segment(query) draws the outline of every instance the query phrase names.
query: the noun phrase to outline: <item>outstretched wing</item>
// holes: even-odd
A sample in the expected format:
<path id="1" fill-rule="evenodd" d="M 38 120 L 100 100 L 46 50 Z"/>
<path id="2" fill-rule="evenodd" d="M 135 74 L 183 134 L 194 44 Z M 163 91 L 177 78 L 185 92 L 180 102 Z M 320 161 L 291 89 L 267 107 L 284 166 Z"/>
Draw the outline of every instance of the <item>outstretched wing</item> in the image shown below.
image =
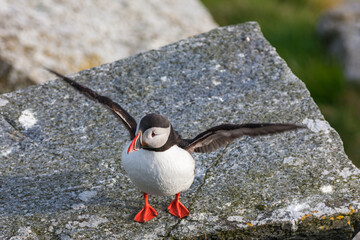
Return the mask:
<path id="1" fill-rule="evenodd" d="M 224 124 L 217 126 L 211 128 L 201 133 L 192 139 L 184 139 L 180 145 L 184 149 L 191 153 L 195 151 L 203 153 L 206 152 L 211 152 L 221 147 L 225 146 L 237 138 L 239 138 L 245 135 L 249 136 L 253 136 L 266 135 L 288 131 L 300 128 L 304 128 L 304 126 L 292 124 L 280 124 L 262 123 L 258 124 L 251 123 L 247 124 Z"/>
<path id="2" fill-rule="evenodd" d="M 114 102 L 109 98 L 105 96 L 100 95 L 92 90 L 84 86 L 65 76 L 51 69 L 46 68 L 48 71 L 54 74 L 59 77 L 63 80 L 68 83 L 77 90 L 91 99 L 97 101 L 102 104 L 109 108 L 115 115 L 115 116 L 119 118 L 125 126 L 129 132 L 131 140 L 135 137 L 135 135 L 137 124 L 134 118 L 118 104 Z"/>

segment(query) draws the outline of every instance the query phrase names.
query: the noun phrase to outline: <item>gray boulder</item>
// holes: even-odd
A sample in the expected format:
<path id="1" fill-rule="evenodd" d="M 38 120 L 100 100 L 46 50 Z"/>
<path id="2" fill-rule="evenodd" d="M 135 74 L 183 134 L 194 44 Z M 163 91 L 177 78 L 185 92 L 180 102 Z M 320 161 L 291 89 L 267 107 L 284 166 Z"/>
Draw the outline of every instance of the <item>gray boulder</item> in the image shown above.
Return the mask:
<path id="1" fill-rule="evenodd" d="M 219 123 L 276 122 L 304 124 L 308 129 L 255 138 L 244 137 L 215 152 L 207 154 L 194 154 L 197 168 L 195 181 L 189 190 L 181 195 L 181 202 L 190 209 L 190 216 L 179 220 L 164 211 L 173 197 L 150 197 L 150 203 L 158 212 L 158 216 L 144 225 L 133 222 L 134 215 L 143 207 L 142 194 L 132 184 L 122 168 L 120 156 L 125 144 L 129 141 L 127 131 L 107 109 L 80 94 L 61 81 L 57 80 L 0 96 L 0 172 L 0 239 L 159 239 L 163 238 L 188 239 L 218 238 L 225 239 L 349 239 L 359 231 L 360 184 L 360 172 L 345 155 L 340 137 L 324 119 L 305 86 L 290 70 L 271 45 L 264 38 L 257 23 L 248 23 L 240 25 L 218 28 L 210 32 L 198 35 L 161 48 L 80 72 L 70 77 L 119 103 L 137 119 L 150 112 L 156 112 L 167 116 L 175 128 L 187 139 L 202 131 Z"/>
<path id="2" fill-rule="evenodd" d="M 30 85 L 43 82 L 51 78 L 51 75 L 41 70 L 40 66 L 47 66 L 68 73 L 75 72 L 109 62 L 171 43 L 186 37 L 208 31 L 217 26 L 210 15 L 198 0 L 173 1 L 163 0 L 154 0 L 150 1 L 142 0 L 94 0 L 80 1 L 64 0 L 60 1 L 54 0 L 43 1 L 39 0 L 28 1 L 18 0 L 2 0 L 0 4 L 0 93 L 8 92 Z"/>
<path id="3" fill-rule="evenodd" d="M 346 78 L 350 81 L 360 83 L 360 10 L 360 1 L 345 1 L 345 3 L 325 12 L 319 22 L 317 29 L 319 34 L 325 43 L 331 54 L 337 57 L 342 64 Z"/>

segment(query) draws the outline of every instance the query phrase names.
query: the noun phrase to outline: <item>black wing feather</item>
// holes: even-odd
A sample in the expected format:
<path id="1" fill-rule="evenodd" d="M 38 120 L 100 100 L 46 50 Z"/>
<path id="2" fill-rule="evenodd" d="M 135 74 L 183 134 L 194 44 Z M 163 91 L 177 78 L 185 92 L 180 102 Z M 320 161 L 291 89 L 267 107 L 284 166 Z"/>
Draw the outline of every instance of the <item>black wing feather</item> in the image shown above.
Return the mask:
<path id="1" fill-rule="evenodd" d="M 118 104 L 114 102 L 109 98 L 105 96 L 100 95 L 94 91 L 84 86 L 65 76 L 51 69 L 46 68 L 48 71 L 54 74 L 59 77 L 63 80 L 68 83 L 77 90 L 91 99 L 97 101 L 102 104 L 109 108 L 115 115 L 116 117 L 120 119 L 125 126 L 129 132 L 131 141 L 135 136 L 135 133 L 137 125 L 137 124 L 134 118 Z"/>
<path id="2" fill-rule="evenodd" d="M 225 146 L 237 138 L 239 138 L 245 135 L 249 136 L 253 136 L 266 135 L 288 131 L 300 128 L 304 128 L 304 126 L 292 124 L 283 124 L 261 123 L 257 124 L 253 123 L 249 123 L 247 124 L 223 124 L 209 129 L 201 133 L 192 139 L 185 139 L 178 145 L 191 153 L 195 151 L 203 153 L 207 152 L 211 152 L 221 147 Z"/>

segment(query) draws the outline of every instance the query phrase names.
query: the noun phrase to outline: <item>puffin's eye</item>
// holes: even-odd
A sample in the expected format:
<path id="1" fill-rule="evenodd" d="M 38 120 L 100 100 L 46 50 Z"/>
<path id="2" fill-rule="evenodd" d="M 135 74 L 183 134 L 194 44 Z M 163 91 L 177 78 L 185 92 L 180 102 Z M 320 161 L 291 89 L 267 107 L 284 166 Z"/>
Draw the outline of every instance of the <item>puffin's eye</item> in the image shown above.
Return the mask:
<path id="1" fill-rule="evenodd" d="M 151 135 L 152 137 L 156 136 L 155 132 L 153 131 Z"/>

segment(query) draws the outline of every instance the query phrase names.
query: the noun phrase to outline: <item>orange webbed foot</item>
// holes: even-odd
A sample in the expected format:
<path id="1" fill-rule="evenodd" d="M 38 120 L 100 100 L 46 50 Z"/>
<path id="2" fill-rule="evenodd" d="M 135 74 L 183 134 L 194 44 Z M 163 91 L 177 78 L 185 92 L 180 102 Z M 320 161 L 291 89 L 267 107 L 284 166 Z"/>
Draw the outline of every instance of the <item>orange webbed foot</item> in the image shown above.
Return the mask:
<path id="1" fill-rule="evenodd" d="M 148 203 L 148 194 L 146 193 L 144 193 L 144 198 L 145 204 L 143 209 L 135 216 L 134 221 L 142 223 L 144 223 L 154 218 L 157 214 L 156 210 Z"/>
<path id="2" fill-rule="evenodd" d="M 175 198 L 169 205 L 167 209 L 168 212 L 176 217 L 181 218 L 185 217 L 189 215 L 189 212 L 187 208 L 179 201 L 179 197 L 180 193 L 178 193 Z"/>

